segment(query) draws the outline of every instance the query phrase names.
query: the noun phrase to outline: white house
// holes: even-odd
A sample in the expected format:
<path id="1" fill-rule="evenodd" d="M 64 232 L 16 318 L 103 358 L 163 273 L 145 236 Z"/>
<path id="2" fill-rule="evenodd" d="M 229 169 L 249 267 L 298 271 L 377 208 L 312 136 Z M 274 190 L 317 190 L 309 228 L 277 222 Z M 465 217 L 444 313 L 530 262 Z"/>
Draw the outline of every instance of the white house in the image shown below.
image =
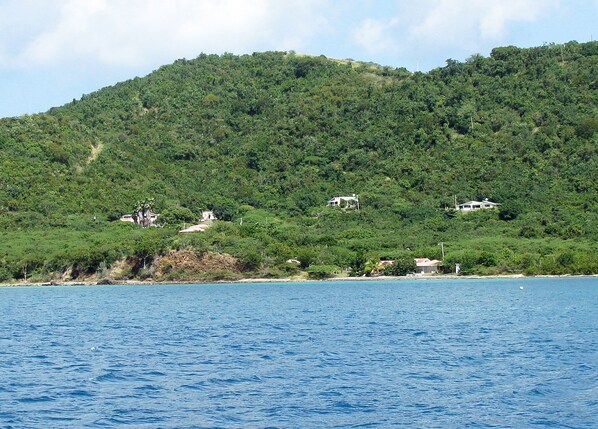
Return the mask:
<path id="1" fill-rule="evenodd" d="M 427 258 L 415 258 L 417 269 L 417 273 L 422 274 L 434 274 L 438 272 L 439 268 L 438 268 L 442 261 L 436 260 L 430 260 Z"/>
<path id="2" fill-rule="evenodd" d="M 187 233 L 204 232 L 211 227 L 213 223 L 217 218 L 212 211 L 206 210 L 201 212 L 201 218 L 198 223 L 200 224 L 192 225 L 184 229 L 179 231 L 179 233 Z"/>
<path id="3" fill-rule="evenodd" d="M 125 214 L 120 217 L 120 221 L 127 222 L 135 223 L 133 222 L 135 222 L 132 215 L 130 214 Z"/>
<path id="4" fill-rule="evenodd" d="M 328 207 L 339 207 L 345 209 L 355 209 L 359 210 L 359 201 L 358 197 L 354 194 L 351 196 L 341 196 L 335 197 L 329 200 L 327 204 Z"/>
<path id="5" fill-rule="evenodd" d="M 202 211 L 201 216 L 200 222 L 206 222 L 213 221 L 217 220 L 217 218 L 211 210 L 204 210 L 206 211 Z"/>
<path id="6" fill-rule="evenodd" d="M 137 224 L 144 226 L 156 226 L 157 220 L 160 215 L 149 212 L 145 221 L 145 225 L 143 225 L 143 220 L 138 217 L 140 216 L 136 216 L 129 214 L 125 214 L 120 217 L 120 221 L 125 222 L 129 222 Z"/>
<path id="7" fill-rule="evenodd" d="M 455 209 L 463 212 L 480 210 L 487 209 L 493 209 L 500 205 L 499 203 L 495 203 L 490 201 L 486 198 L 482 202 L 476 201 L 469 201 L 455 206 Z"/>

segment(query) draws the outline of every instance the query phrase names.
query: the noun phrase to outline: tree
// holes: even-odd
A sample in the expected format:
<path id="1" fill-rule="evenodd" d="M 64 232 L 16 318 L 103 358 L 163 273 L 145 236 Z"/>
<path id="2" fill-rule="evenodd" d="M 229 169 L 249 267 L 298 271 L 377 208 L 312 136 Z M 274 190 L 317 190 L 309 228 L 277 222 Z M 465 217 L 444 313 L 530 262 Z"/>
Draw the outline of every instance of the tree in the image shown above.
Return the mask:
<path id="1" fill-rule="evenodd" d="M 232 200 L 228 198 L 219 198 L 213 205 L 212 211 L 217 218 L 221 220 L 227 221 L 231 221 L 237 214 L 237 204 Z"/>
<path id="2" fill-rule="evenodd" d="M 384 272 L 385 275 L 398 276 L 404 276 L 408 274 L 416 273 L 417 267 L 414 258 L 410 257 L 404 257 L 402 258 L 397 258 L 394 263 L 385 269 Z"/>
<path id="3" fill-rule="evenodd" d="M 378 267 L 379 259 L 369 259 L 365 262 L 364 266 L 363 271 L 366 276 L 369 276 L 376 272 Z"/>
<path id="4" fill-rule="evenodd" d="M 576 128 L 577 135 L 582 138 L 587 139 L 591 138 L 598 130 L 598 118 L 585 118 L 579 122 Z"/>
<path id="5" fill-rule="evenodd" d="M 147 198 L 137 202 L 132 215 L 135 223 L 143 227 L 144 228 L 149 227 L 152 223 L 152 219 L 153 211 L 155 204 L 154 198 Z"/>
<path id="6" fill-rule="evenodd" d="M 324 279 L 333 277 L 335 273 L 339 271 L 339 269 L 337 266 L 329 265 L 312 265 L 307 270 L 309 278 L 316 279 Z"/>
<path id="7" fill-rule="evenodd" d="M 512 204 L 504 204 L 500 209 L 498 214 L 499 218 L 500 219 L 504 221 L 510 221 L 516 219 L 519 213 L 519 211 L 517 207 Z"/>
<path id="8" fill-rule="evenodd" d="M 188 223 L 194 222 L 197 218 L 190 209 L 183 207 L 174 207 L 162 211 L 159 219 L 159 223 L 164 226 L 179 226 Z"/>
<path id="9" fill-rule="evenodd" d="M 316 252 L 311 248 L 305 247 L 300 249 L 297 253 L 297 258 L 300 262 L 300 268 L 304 269 L 308 268 L 316 259 Z"/>
<path id="10" fill-rule="evenodd" d="M 145 271 L 147 264 L 148 260 L 153 259 L 156 254 L 160 253 L 163 249 L 163 244 L 158 238 L 154 237 L 141 237 L 134 245 L 133 250 L 133 254 L 137 257 L 141 259 L 143 264 L 143 268 Z"/>

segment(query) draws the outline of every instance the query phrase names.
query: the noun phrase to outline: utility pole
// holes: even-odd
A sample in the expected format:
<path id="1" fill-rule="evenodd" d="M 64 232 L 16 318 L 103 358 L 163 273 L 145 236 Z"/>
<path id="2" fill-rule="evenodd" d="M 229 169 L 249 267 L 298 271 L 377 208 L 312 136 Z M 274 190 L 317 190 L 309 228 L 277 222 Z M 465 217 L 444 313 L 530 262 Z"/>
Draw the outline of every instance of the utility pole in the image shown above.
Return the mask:
<path id="1" fill-rule="evenodd" d="M 445 243 L 441 242 L 439 244 L 441 247 L 442 260 L 444 261 L 445 257 L 444 248 L 444 244 Z"/>

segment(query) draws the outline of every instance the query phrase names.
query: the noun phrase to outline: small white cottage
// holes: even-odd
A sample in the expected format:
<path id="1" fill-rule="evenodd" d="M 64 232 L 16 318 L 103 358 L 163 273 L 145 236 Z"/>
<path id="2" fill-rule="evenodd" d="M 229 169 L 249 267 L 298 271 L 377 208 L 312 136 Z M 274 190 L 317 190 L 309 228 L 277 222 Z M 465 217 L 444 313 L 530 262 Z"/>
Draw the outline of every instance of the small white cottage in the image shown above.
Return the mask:
<path id="1" fill-rule="evenodd" d="M 491 202 L 487 198 L 480 202 L 472 200 L 455 206 L 456 210 L 464 212 L 488 209 L 493 209 L 500 205 L 499 203 Z"/>
<path id="2" fill-rule="evenodd" d="M 125 214 L 120 217 L 120 221 L 125 222 L 129 222 L 133 223 L 135 222 L 132 215 L 130 214 Z"/>
<path id="3" fill-rule="evenodd" d="M 358 197 L 354 194 L 351 196 L 341 196 L 335 197 L 329 200 L 327 204 L 328 207 L 339 207 L 343 209 L 355 209 L 359 210 L 359 201 Z"/>
<path id="4" fill-rule="evenodd" d="M 217 220 L 217 218 L 211 210 L 204 210 L 206 211 L 202 211 L 201 216 L 200 222 L 206 222 L 213 221 Z"/>

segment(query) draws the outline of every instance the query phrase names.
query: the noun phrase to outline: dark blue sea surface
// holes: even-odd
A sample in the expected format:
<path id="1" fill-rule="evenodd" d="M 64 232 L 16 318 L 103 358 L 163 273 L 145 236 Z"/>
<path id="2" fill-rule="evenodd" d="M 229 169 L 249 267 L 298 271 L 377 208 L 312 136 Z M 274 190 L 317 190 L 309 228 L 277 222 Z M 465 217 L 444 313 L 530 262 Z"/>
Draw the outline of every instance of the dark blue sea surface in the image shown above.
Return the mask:
<path id="1" fill-rule="evenodd" d="M 598 278 L 559 279 L 457 280 L 248 284 L 0 288 L 0 428 L 396 428 L 598 428 Z"/>

